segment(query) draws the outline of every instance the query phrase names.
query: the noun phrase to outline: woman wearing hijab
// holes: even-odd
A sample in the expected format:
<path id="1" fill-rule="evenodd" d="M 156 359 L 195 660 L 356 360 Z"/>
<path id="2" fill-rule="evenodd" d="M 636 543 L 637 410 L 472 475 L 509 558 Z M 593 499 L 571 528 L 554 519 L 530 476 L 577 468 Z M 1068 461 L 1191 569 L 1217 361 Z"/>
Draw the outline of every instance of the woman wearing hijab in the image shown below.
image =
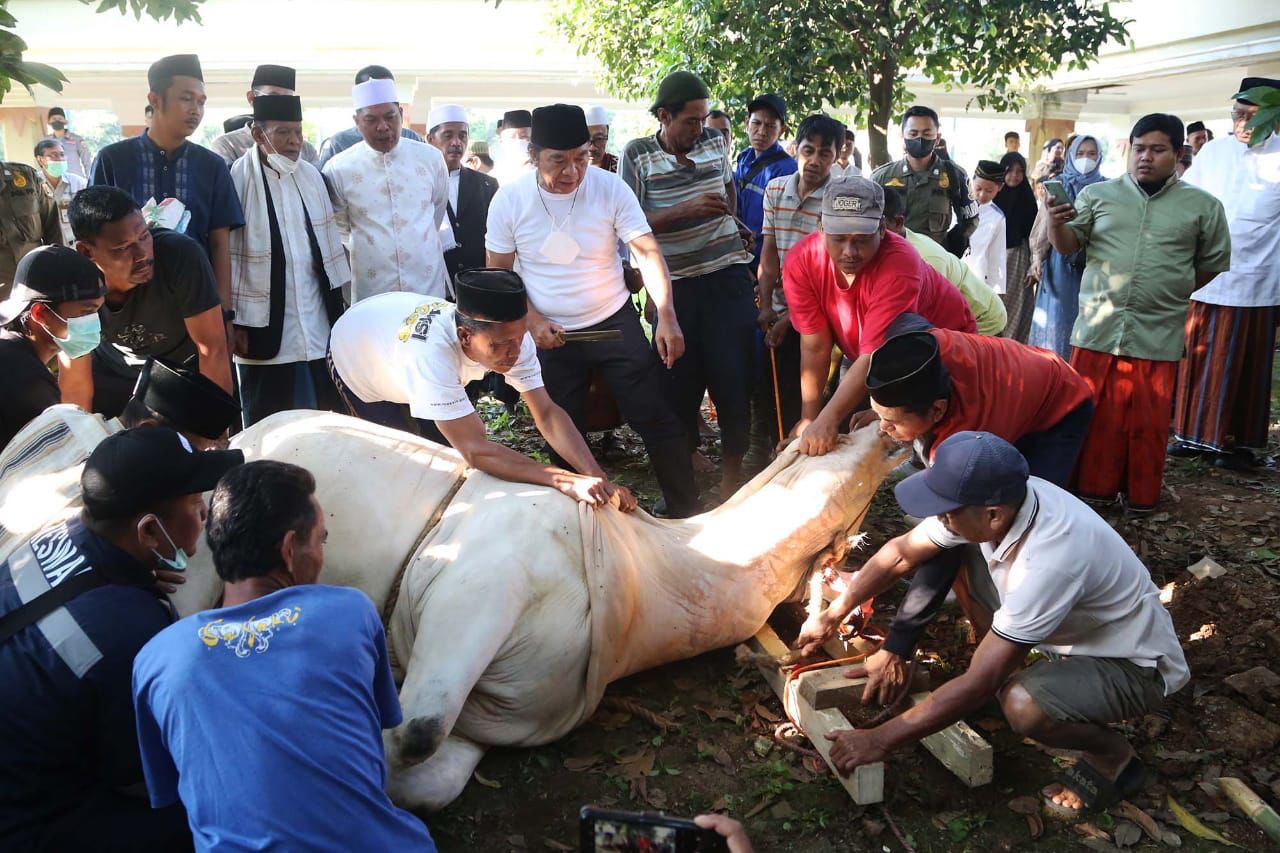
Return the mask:
<path id="1" fill-rule="evenodd" d="M 1080 251 L 1066 257 L 1049 247 L 1041 269 L 1028 343 L 1055 351 L 1065 359 L 1070 359 L 1070 337 L 1078 312 L 1079 289 L 1085 264 L 1084 252 Z M 1060 179 L 1070 201 L 1074 203 L 1079 191 L 1086 186 L 1106 180 L 1100 172 L 1100 146 L 1095 136 L 1079 135 L 1068 149 Z M 1045 230 L 1047 247 L 1048 215 L 1044 214 L 1039 217 L 1036 231 Z"/>
<path id="2" fill-rule="evenodd" d="M 1004 186 L 994 198 L 994 204 L 1002 210 L 1005 216 L 1006 256 L 1006 291 L 1000 296 L 1004 302 L 1008 319 L 1001 336 L 1025 343 L 1028 337 L 1034 303 L 1034 278 L 1028 275 L 1031 260 L 1030 237 L 1038 212 L 1036 197 L 1027 178 L 1027 164 L 1025 158 L 1017 152 L 1008 152 L 1001 158 L 1000 164 L 1005 170 Z"/>

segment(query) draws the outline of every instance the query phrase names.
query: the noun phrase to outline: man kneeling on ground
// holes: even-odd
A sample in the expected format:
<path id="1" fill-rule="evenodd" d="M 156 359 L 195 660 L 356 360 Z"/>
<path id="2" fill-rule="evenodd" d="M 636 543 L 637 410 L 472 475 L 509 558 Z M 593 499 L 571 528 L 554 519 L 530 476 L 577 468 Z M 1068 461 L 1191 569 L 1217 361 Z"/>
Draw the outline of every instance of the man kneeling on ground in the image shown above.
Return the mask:
<path id="1" fill-rule="evenodd" d="M 334 326 L 328 363 L 339 393 L 352 415 L 389 427 L 416 430 L 422 437 L 456 448 L 470 466 L 504 480 L 548 486 L 591 506 L 604 505 L 616 494 L 623 512 L 634 511 L 636 501 L 627 488 L 610 482 L 568 414 L 551 399 L 544 385 L 534 342 L 527 329 L 528 297 L 520 276 L 506 269 L 479 269 L 460 272 L 455 281 L 457 306 L 412 293 L 386 293 L 356 303 Z M 538 430 L 554 451 L 576 470 L 543 464 L 487 438 L 485 426 L 467 396 L 465 385 L 496 371 L 524 397 Z"/>
<path id="2" fill-rule="evenodd" d="M 900 482 L 894 492 L 904 512 L 927 520 L 884 546 L 855 577 L 855 582 L 822 614 L 805 627 L 797 644 L 811 650 L 825 633 L 816 623 L 839 623 L 856 604 L 888 589 L 902 576 L 943 549 L 969 543 L 980 543 L 986 566 L 970 569 L 970 619 L 977 625 L 990 624 L 965 673 L 934 691 L 928 700 L 873 729 L 830 732 L 832 762 L 844 775 L 861 765 L 881 761 L 894 749 L 943 729 L 996 697 L 1013 731 L 1051 747 L 1083 751 L 1083 757 L 1042 793 L 1055 806 L 1075 811 L 1100 809 L 1140 791 L 1146 770 L 1125 738 L 1106 725 L 1153 712 L 1191 677 L 1172 623 L 1146 568 L 1115 530 L 1082 502 L 1057 486 L 1029 475 L 1026 460 L 1011 444 L 987 432 L 960 432 L 940 443 L 933 466 Z M 1033 648 L 1048 658 L 1023 669 L 1024 660 Z"/>
<path id="3" fill-rule="evenodd" d="M 225 583 L 223 607 L 187 617 L 159 633 L 139 652 L 132 674 L 143 768 L 153 806 L 185 803 L 197 850 L 317 849 L 435 851 L 425 825 L 392 804 L 384 789 L 388 772 L 381 731 L 401 723 L 401 714 L 379 613 L 360 590 L 318 584 L 327 533 L 312 474 L 296 465 L 262 459 L 224 475 L 213 493 L 206 534 L 216 571 Z"/>

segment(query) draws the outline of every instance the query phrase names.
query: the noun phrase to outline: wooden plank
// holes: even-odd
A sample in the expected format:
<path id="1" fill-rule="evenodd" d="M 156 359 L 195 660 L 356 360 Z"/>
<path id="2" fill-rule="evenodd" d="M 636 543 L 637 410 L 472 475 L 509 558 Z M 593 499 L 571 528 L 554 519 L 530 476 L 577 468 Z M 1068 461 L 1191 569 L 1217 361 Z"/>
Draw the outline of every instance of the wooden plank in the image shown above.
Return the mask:
<path id="1" fill-rule="evenodd" d="M 830 750 L 832 744 L 824 735 L 835 730 L 853 728 L 846 717 L 836 708 L 815 709 L 801 695 L 802 686 L 810 677 L 826 673 L 822 671 L 803 674 L 789 682 L 780 669 L 761 664 L 758 669 L 785 706 L 792 708 L 797 717 L 796 722 L 831 768 L 837 779 L 858 805 L 883 802 L 884 785 L 883 781 L 884 767 L 883 762 L 858 767 L 849 777 L 841 776 L 831 763 Z M 789 651 L 770 626 L 765 625 L 748 644 L 755 650 L 778 659 Z"/>
<path id="2" fill-rule="evenodd" d="M 990 744 L 962 719 L 942 730 L 926 737 L 921 742 L 939 761 L 969 787 L 976 787 L 990 783 L 993 778 L 993 750 Z M 929 690 L 912 694 L 911 699 L 913 706 L 920 704 L 930 696 Z"/>
<path id="3" fill-rule="evenodd" d="M 822 710 L 860 702 L 867 678 L 849 679 L 844 674 L 850 667 L 840 666 L 802 674 L 800 679 L 799 695 L 817 710 Z"/>

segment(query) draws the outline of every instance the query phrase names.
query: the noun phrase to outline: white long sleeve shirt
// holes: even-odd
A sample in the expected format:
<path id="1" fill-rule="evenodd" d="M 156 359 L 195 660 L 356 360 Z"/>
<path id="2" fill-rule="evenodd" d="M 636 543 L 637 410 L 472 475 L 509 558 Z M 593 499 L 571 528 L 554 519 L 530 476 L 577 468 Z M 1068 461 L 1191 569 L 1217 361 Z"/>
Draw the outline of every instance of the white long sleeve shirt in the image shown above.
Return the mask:
<path id="1" fill-rule="evenodd" d="M 1007 262 L 1006 247 L 1006 225 L 1004 213 L 992 201 L 978 207 L 978 226 L 970 238 L 969 249 L 963 260 L 996 294 L 1006 293 Z"/>
<path id="2" fill-rule="evenodd" d="M 323 168 L 340 234 L 350 254 L 352 273 L 352 303 L 383 292 L 405 291 L 445 298 L 448 278 L 443 255 L 446 248 L 441 241 L 441 224 L 447 220 L 448 172 L 442 154 L 433 146 L 403 138 L 388 154 L 373 150 L 364 140 L 332 157 Z"/>

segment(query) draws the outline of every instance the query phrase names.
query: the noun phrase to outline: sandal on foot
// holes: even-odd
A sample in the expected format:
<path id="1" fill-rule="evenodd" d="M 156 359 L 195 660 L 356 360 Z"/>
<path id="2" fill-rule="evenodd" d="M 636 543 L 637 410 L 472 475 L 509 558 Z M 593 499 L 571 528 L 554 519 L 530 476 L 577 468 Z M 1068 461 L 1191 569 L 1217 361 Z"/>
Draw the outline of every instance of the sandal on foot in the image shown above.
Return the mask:
<path id="1" fill-rule="evenodd" d="M 1070 820 L 1091 812 L 1103 811 L 1116 803 L 1130 798 L 1142 789 L 1146 778 L 1146 768 L 1139 758 L 1134 755 L 1113 782 L 1094 766 L 1083 760 L 1067 767 L 1055 778 L 1054 782 L 1077 796 L 1082 803 L 1082 808 L 1076 809 L 1053 802 L 1049 796 L 1043 796 L 1046 809 L 1054 816 Z"/>

